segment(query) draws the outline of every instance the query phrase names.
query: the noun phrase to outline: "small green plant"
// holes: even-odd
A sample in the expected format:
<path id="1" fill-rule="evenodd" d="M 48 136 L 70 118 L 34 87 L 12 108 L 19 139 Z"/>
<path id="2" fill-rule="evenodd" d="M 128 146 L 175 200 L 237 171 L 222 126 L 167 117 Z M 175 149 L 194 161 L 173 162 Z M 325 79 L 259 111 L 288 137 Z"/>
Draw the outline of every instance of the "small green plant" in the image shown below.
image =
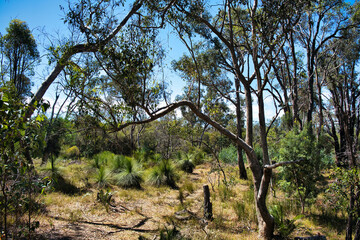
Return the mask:
<path id="1" fill-rule="evenodd" d="M 122 187 L 127 188 L 135 188 L 140 189 L 142 185 L 140 185 L 143 180 L 141 176 L 141 172 L 139 166 L 135 160 L 131 158 L 125 157 L 123 160 L 123 167 L 121 171 L 117 176 L 117 184 Z"/>
<path id="2" fill-rule="evenodd" d="M 109 210 L 111 203 L 112 194 L 110 190 L 108 189 L 107 188 L 106 193 L 102 188 L 97 194 L 97 201 L 99 201 L 105 208 L 108 213 L 109 211 Z"/>
<path id="3" fill-rule="evenodd" d="M 174 225 L 171 229 L 165 228 L 160 230 L 160 240 L 179 240 L 184 239 L 181 235 L 179 229 L 178 231 Z"/>
<path id="4" fill-rule="evenodd" d="M 303 217 L 303 215 L 298 215 L 292 219 L 291 220 L 286 218 L 285 218 L 283 209 L 282 205 L 273 205 L 273 206 L 269 208 L 269 210 L 270 214 L 274 217 L 275 227 L 278 233 L 281 237 L 286 238 L 296 229 L 297 225 L 295 224 L 296 220 L 297 220 Z"/>
<path id="5" fill-rule="evenodd" d="M 156 186 L 165 185 L 169 186 L 172 188 L 177 188 L 176 182 L 177 176 L 174 168 L 170 161 L 171 160 L 162 159 L 159 164 L 158 166 L 154 167 L 150 173 L 149 179 L 149 183 Z"/>
<path id="6" fill-rule="evenodd" d="M 244 203 L 239 201 L 236 201 L 232 203 L 232 207 L 235 213 L 236 214 L 239 221 L 245 219 L 246 213 L 247 215 L 245 205 Z"/>

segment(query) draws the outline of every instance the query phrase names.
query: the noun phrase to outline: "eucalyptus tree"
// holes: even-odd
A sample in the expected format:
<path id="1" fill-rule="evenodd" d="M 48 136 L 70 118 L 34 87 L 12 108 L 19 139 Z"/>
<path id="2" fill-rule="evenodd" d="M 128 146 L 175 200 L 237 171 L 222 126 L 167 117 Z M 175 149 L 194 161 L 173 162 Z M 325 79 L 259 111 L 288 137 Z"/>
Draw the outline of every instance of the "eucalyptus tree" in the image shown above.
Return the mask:
<path id="1" fill-rule="evenodd" d="M 137 12 L 146 3 L 143 0 L 135 1 L 130 5 L 130 9 L 121 20 L 115 19 L 114 13 L 115 9 L 120 7 L 122 1 L 113 0 L 107 1 L 97 1 L 88 0 L 84 1 L 81 1 L 72 5 L 69 3 L 70 8 L 65 20 L 78 29 L 80 36 L 78 42 L 71 41 L 57 49 L 58 51 L 58 56 L 55 62 L 55 66 L 47 78 L 43 82 L 31 100 L 30 105 L 25 114 L 25 119 L 30 118 L 34 111 L 37 103 L 41 100 L 45 93 L 64 68 L 70 62 L 73 56 L 83 53 L 91 53 L 100 51 L 104 46 L 110 42 Z"/>
<path id="2" fill-rule="evenodd" d="M 266 128 L 264 109 L 264 89 L 267 84 L 270 70 L 264 63 L 275 57 L 279 54 L 279 47 L 283 44 L 284 34 L 296 24 L 300 16 L 298 10 L 302 8 L 301 3 L 294 1 L 269 2 L 247 1 L 242 2 L 232 1 L 226 1 L 222 4 L 216 5 L 219 9 L 215 17 L 211 17 L 209 5 L 206 1 L 199 1 L 195 3 L 187 1 L 178 1 L 174 7 L 176 11 L 173 16 L 189 21 L 194 26 L 193 28 L 198 34 L 211 43 L 219 55 L 219 65 L 229 73 L 233 75 L 233 84 L 235 88 L 235 94 L 236 108 L 240 110 L 240 94 L 243 87 L 245 97 L 246 113 L 246 141 L 241 139 L 241 135 L 237 132 L 237 141 L 243 142 L 239 146 L 245 150 L 253 174 L 255 189 L 255 198 L 259 227 L 259 233 L 261 237 L 271 239 L 273 232 L 274 224 L 272 216 L 268 212 L 265 201 L 270 180 L 272 167 L 263 167 L 270 164 L 267 147 Z M 262 163 L 258 161 L 252 147 L 253 141 L 253 118 L 252 93 L 257 98 L 259 110 L 260 139 L 263 155 Z M 238 119 L 241 111 L 236 111 Z"/>
<path id="3" fill-rule="evenodd" d="M 329 1 L 309 1 L 299 23 L 296 25 L 294 35 L 301 47 L 305 50 L 306 56 L 305 55 L 307 81 L 306 81 L 308 100 L 307 98 L 306 122 L 310 123 L 313 119 L 313 115 L 316 105 L 316 93 L 314 88 L 318 86 L 321 96 L 321 86 L 316 85 L 316 60 L 320 52 L 327 42 L 333 39 L 341 38 L 343 31 L 354 26 L 354 25 L 349 24 L 350 17 L 347 3 L 341 0 L 333 0 Z M 319 103 L 320 107 L 323 103 Z"/>
<path id="4" fill-rule="evenodd" d="M 10 23 L 8 28 L 6 28 L 7 33 L 1 39 L 2 45 L 1 50 L 4 58 L 0 61 L 2 66 L 1 73 L 7 77 L 6 82 L 13 84 L 15 86 L 17 97 L 22 98 L 22 99 L 30 96 L 32 83 L 30 78 L 34 73 L 33 71 L 35 63 L 39 58 L 39 53 L 37 49 L 37 45 L 26 22 L 14 18 Z"/>
<path id="5" fill-rule="evenodd" d="M 177 61 L 172 61 L 172 66 L 187 83 L 183 95 L 178 97 L 177 100 L 185 99 L 194 102 L 198 108 L 218 122 L 227 127 L 227 125 L 232 116 L 226 102 L 232 98 L 228 97 L 226 98 L 223 96 L 230 96 L 231 88 L 231 82 L 226 75 L 217 65 L 218 65 L 216 52 L 209 49 L 201 42 L 193 44 L 190 35 L 188 44 L 183 35 L 181 38 L 188 47 L 191 56 L 184 55 Z M 181 108 L 182 114 L 190 123 L 196 123 L 197 120 L 196 115 L 186 108 Z M 210 125 L 200 119 L 199 125 L 202 127 L 199 143 L 201 145 L 204 133 L 209 126 Z M 246 178 L 246 173 L 243 162 L 241 157 L 240 162 L 245 175 L 240 174 L 241 178 Z M 179 36 L 183 33 L 179 32 Z"/>
<path id="6" fill-rule="evenodd" d="M 326 126 L 327 131 L 332 138 L 334 147 L 337 166 L 341 167 L 340 173 L 336 177 L 336 181 L 340 181 L 344 182 L 343 188 L 339 187 L 335 193 L 337 195 L 345 194 L 347 203 L 346 208 L 348 213 L 348 217 L 346 235 L 346 239 L 352 239 L 353 229 L 355 232 L 355 239 L 360 238 L 360 226 L 358 206 L 360 205 L 358 170 L 358 165 L 360 122 L 360 88 L 359 72 L 356 67 L 359 63 L 360 55 L 359 35 L 358 30 L 348 30 L 344 36 L 346 38 L 333 41 L 327 49 L 327 61 L 325 60 L 324 66 L 320 73 L 330 93 L 330 98 L 326 108 L 327 117 Z"/>

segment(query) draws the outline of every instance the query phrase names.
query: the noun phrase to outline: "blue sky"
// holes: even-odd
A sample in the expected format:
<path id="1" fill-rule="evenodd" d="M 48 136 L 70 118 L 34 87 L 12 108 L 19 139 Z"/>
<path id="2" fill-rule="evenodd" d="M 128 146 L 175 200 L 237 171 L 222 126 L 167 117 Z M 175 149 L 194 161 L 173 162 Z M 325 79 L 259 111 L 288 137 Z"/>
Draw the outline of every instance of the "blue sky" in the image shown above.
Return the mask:
<path id="1" fill-rule="evenodd" d="M 4 33 L 7 26 L 12 19 L 19 19 L 27 22 L 31 30 L 32 29 L 45 27 L 50 32 L 64 27 L 63 21 L 60 19 L 64 16 L 60 9 L 59 5 L 63 5 L 66 3 L 62 0 L 0 0 L 0 32 Z"/>
<path id="2" fill-rule="evenodd" d="M 40 39 L 44 39 L 42 32 L 44 31 L 49 34 L 56 35 L 58 32 L 65 36 L 68 35 L 68 30 L 62 19 L 64 15 L 63 11 L 59 8 L 61 4 L 67 10 L 67 2 L 63 0 L 0 0 L 0 31 L 3 35 L 6 34 L 6 29 L 10 21 L 14 19 L 19 19 L 27 23 L 34 36 L 37 41 L 39 50 L 44 55 L 46 44 Z M 169 68 L 170 66 L 170 62 L 180 57 L 185 49 L 175 35 L 170 35 L 170 31 L 165 30 L 161 37 L 163 44 L 169 53 L 166 61 Z M 181 93 L 184 83 L 176 74 L 169 70 L 167 70 L 165 76 L 171 84 L 171 88 L 173 92 L 172 97 L 174 99 L 176 95 Z M 36 91 L 39 86 L 48 73 L 47 62 L 46 58 L 44 58 L 41 64 L 36 70 L 36 74 L 34 78 L 34 84 L 33 91 Z M 46 98 L 51 101 L 51 98 L 54 98 L 53 94 L 50 89 L 46 95 Z M 171 46 L 177 46 L 172 48 Z"/>

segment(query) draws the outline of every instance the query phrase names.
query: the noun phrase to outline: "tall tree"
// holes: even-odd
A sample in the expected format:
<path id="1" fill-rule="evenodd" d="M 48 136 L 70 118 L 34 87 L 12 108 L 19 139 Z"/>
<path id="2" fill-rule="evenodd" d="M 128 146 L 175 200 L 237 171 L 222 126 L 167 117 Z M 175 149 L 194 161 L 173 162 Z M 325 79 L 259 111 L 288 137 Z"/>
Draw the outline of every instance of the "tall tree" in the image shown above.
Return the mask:
<path id="1" fill-rule="evenodd" d="M 7 33 L 3 37 L 3 49 L 5 57 L 7 68 L 8 81 L 14 85 L 16 89 L 18 97 L 22 98 L 29 97 L 31 93 L 31 81 L 29 77 L 33 75 L 33 70 L 34 64 L 39 57 L 39 53 L 37 49 L 37 45 L 34 38 L 25 22 L 17 19 L 13 19 L 10 23 L 8 28 L 6 28 Z"/>
<path id="2" fill-rule="evenodd" d="M 347 207 L 348 217 L 346 232 L 346 240 L 352 240 L 353 230 L 355 230 L 355 239 L 360 238 L 360 224 L 358 206 L 360 202 L 358 171 L 358 162 L 360 123 L 360 86 L 359 73 L 356 67 L 360 58 L 360 52 L 359 35 L 358 31 L 352 30 L 345 33 L 346 39 L 334 40 L 327 52 L 328 57 L 331 61 L 327 64 L 327 68 L 324 67 L 322 74 L 324 78 L 331 95 L 331 99 L 327 108 L 328 122 L 328 132 L 333 139 L 337 165 L 343 168 L 342 173 L 337 176 L 339 180 L 345 182 L 347 187 L 345 191 L 349 202 Z M 344 190 L 339 188 L 340 192 Z"/>
<path id="3" fill-rule="evenodd" d="M 307 107 L 306 120 L 309 124 L 313 119 L 313 115 L 316 105 L 316 94 L 315 90 L 316 84 L 316 60 L 319 53 L 326 43 L 332 39 L 341 37 L 343 31 L 352 26 L 348 24 L 349 16 L 344 1 L 340 0 L 333 0 L 329 1 L 310 1 L 306 8 L 301 18 L 301 20 L 295 29 L 295 36 L 306 53 L 307 87 L 307 93 L 308 97 L 307 102 Z"/>

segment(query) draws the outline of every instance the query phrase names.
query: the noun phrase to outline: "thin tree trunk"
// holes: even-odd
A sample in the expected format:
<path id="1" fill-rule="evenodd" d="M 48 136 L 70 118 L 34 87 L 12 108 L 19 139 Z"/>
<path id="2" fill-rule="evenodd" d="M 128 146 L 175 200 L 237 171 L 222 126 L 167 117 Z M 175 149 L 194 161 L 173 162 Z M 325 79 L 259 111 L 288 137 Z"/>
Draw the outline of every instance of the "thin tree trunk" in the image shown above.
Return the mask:
<path id="1" fill-rule="evenodd" d="M 237 134 L 239 138 L 242 138 L 242 121 L 240 92 L 240 82 L 238 78 L 237 77 L 235 81 L 236 89 L 236 110 L 237 130 Z M 244 163 L 243 157 L 242 155 L 242 151 L 241 147 L 237 146 L 237 157 L 238 161 L 239 175 L 240 179 L 248 180 L 246 169 Z"/>

